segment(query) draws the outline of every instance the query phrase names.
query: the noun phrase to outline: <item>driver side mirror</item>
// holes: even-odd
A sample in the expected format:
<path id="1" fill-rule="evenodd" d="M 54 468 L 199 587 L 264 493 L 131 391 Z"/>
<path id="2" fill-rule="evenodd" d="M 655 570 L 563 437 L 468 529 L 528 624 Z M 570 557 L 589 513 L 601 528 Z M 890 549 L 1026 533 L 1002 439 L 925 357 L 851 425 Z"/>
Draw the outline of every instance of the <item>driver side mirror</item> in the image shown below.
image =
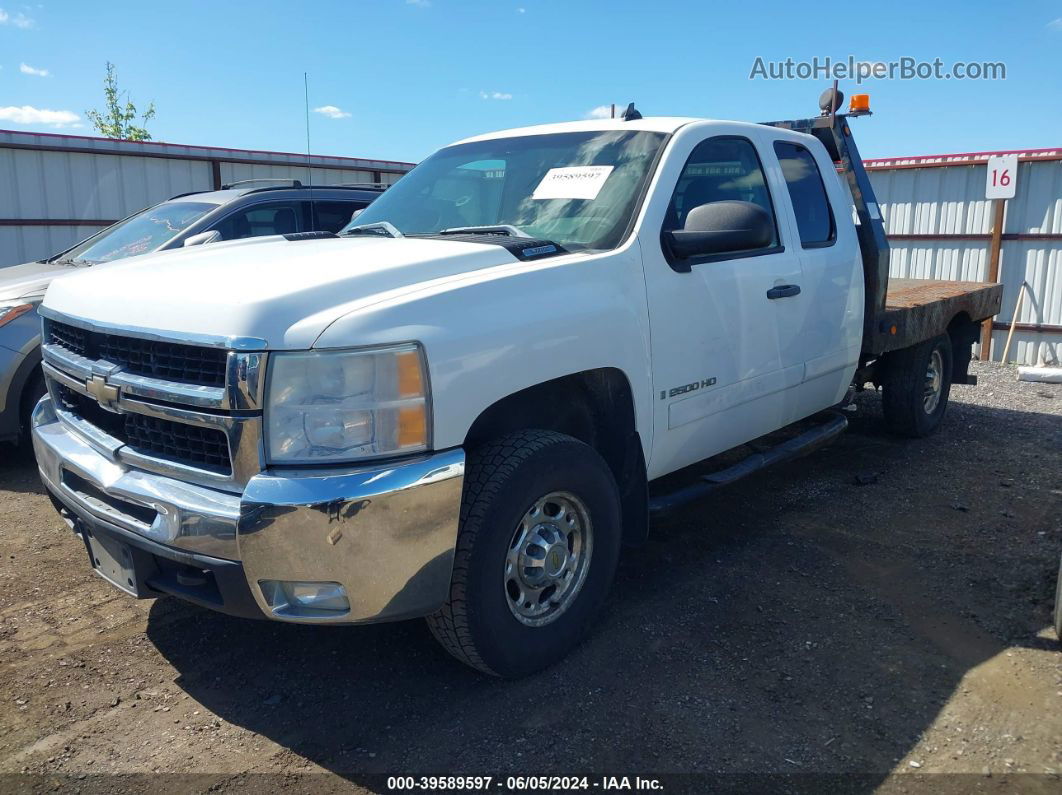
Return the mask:
<path id="1" fill-rule="evenodd" d="M 773 237 L 774 228 L 769 214 L 759 205 L 744 201 L 724 200 L 700 205 L 691 209 L 687 214 L 683 229 L 664 232 L 665 243 L 674 257 L 682 259 L 763 248 L 769 245 Z M 690 269 L 688 265 L 682 270 Z"/>
<path id="2" fill-rule="evenodd" d="M 184 240 L 183 246 L 187 247 L 207 244 L 215 242 L 221 239 L 221 233 L 217 230 L 210 230 L 193 235 Z"/>

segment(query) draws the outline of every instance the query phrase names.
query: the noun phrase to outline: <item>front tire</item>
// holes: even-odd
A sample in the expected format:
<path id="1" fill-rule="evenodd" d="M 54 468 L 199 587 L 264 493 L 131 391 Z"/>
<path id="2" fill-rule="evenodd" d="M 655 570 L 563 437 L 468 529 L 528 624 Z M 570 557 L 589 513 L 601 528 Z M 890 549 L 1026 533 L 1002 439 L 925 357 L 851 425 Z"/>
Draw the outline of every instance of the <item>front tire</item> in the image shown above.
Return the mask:
<path id="1" fill-rule="evenodd" d="M 920 344 L 888 354 L 885 364 L 885 376 L 883 384 L 883 412 L 887 424 L 892 431 L 900 435 L 916 438 L 928 436 L 939 427 L 947 407 L 952 379 L 953 358 L 951 338 L 944 334 Z"/>
<path id="2" fill-rule="evenodd" d="M 503 437 L 470 452 L 449 602 L 427 620 L 434 636 L 457 659 L 485 673 L 506 678 L 524 676 L 557 662 L 580 642 L 604 605 L 619 557 L 621 528 L 620 500 L 615 481 L 605 461 L 593 448 L 571 437 L 554 432 L 529 430 Z"/>

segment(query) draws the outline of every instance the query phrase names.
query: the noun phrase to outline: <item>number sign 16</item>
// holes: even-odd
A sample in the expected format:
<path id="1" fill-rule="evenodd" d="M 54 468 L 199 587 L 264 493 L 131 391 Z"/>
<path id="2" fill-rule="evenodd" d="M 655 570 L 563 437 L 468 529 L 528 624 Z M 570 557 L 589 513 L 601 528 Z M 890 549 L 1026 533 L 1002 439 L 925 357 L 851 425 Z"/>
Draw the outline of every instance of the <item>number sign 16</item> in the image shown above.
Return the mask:
<path id="1" fill-rule="evenodd" d="M 1013 198 L 1016 194 L 1016 188 L 1018 165 L 1018 157 L 1015 153 L 1006 155 L 994 155 L 989 157 L 987 165 L 986 186 L 986 199 L 1006 199 Z"/>

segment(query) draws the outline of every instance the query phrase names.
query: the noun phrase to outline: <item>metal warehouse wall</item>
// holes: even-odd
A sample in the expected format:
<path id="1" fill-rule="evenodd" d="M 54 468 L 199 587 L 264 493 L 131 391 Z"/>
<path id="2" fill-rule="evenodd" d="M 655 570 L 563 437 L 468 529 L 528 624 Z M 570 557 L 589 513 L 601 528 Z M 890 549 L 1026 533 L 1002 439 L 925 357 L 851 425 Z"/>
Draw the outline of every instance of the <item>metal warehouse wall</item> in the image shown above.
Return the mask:
<path id="1" fill-rule="evenodd" d="M 411 163 L 342 157 L 310 156 L 299 154 L 189 146 L 152 142 L 134 142 L 78 136 L 30 133 L 0 130 L 0 266 L 36 260 L 55 254 L 108 225 L 143 208 L 181 193 L 214 189 L 236 180 L 264 178 L 292 178 L 316 184 L 368 182 L 392 183 L 412 167 Z"/>
<path id="2" fill-rule="evenodd" d="M 901 277 L 976 280 L 987 280 L 995 214 L 993 202 L 984 198 L 988 153 L 866 161 L 882 211 L 892 249 L 890 274 Z M 991 358 L 999 362 L 1023 280 L 1029 284 L 1007 359 L 1033 365 L 1041 358 L 1049 362 L 1062 360 L 1062 149 L 1020 152 L 1016 197 L 1007 201 L 1000 239 L 999 279 L 1004 285 L 1003 307 L 993 326 Z"/>

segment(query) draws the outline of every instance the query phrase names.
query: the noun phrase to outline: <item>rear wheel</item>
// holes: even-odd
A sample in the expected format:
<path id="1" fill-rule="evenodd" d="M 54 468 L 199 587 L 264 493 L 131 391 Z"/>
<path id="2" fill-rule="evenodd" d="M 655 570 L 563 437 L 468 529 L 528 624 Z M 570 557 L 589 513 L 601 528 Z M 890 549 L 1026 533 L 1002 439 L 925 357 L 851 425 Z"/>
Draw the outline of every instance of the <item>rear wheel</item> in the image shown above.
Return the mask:
<path id="1" fill-rule="evenodd" d="M 470 454 L 450 597 L 446 606 L 427 620 L 434 635 L 453 656 L 483 672 L 502 677 L 517 677 L 537 671 L 561 659 L 581 640 L 603 606 L 617 563 L 620 545 L 620 510 L 618 490 L 607 464 L 593 448 L 571 437 L 548 431 L 523 431 L 487 444 Z"/>
<path id="2" fill-rule="evenodd" d="M 883 386 L 883 412 L 890 429 L 899 434 L 912 437 L 924 437 L 934 432 L 942 421 L 949 398 L 952 374 L 952 344 L 949 336 L 945 334 L 915 346 L 888 354 L 885 364 L 885 376 Z"/>

